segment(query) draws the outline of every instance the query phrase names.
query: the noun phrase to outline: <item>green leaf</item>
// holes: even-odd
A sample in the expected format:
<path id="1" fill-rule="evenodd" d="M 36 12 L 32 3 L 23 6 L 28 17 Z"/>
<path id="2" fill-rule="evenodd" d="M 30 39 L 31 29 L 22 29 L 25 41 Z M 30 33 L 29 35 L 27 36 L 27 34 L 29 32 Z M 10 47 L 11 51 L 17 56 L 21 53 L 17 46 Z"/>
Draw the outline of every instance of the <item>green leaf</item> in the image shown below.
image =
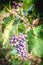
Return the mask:
<path id="1" fill-rule="evenodd" d="M 28 48 L 31 53 L 32 51 L 32 54 L 39 57 L 43 57 L 43 25 L 41 25 L 37 27 L 32 29 L 27 33 L 28 35 Z"/>
<path id="2" fill-rule="evenodd" d="M 11 20 L 10 23 L 9 21 L 5 28 L 3 33 L 2 37 L 4 41 L 3 42 L 3 46 L 5 44 L 9 37 L 9 34 L 12 28 L 12 27 L 14 20 L 15 19 Z"/>
<path id="3" fill-rule="evenodd" d="M 11 65 L 20 65 L 21 61 L 22 60 L 18 60 L 18 58 L 14 59 L 14 56 L 11 61 Z"/>
<path id="4" fill-rule="evenodd" d="M 23 23 L 20 23 L 18 27 L 18 31 L 24 33 L 25 31 L 25 27 Z"/>
<path id="5" fill-rule="evenodd" d="M 29 30 L 31 31 L 27 32 L 28 38 L 27 36 L 28 42 L 28 49 L 30 53 L 34 45 L 35 40 L 36 42 L 35 37 L 33 31 L 34 30 Z"/>
<path id="6" fill-rule="evenodd" d="M 4 19 L 4 23 L 6 26 L 7 23 L 11 21 L 11 17 L 7 17 Z"/>
<path id="7" fill-rule="evenodd" d="M 28 60 L 24 62 L 24 65 L 30 65 Z"/>
<path id="8" fill-rule="evenodd" d="M 35 35 L 43 39 L 43 25 L 41 25 L 35 28 L 34 29 Z"/>
<path id="9" fill-rule="evenodd" d="M 14 36 L 12 35 L 17 34 L 17 31 L 18 25 L 14 25 L 13 27 L 12 25 L 12 28 L 10 32 L 9 37 Z"/>
<path id="10" fill-rule="evenodd" d="M 33 3 L 33 0 L 23 0 L 23 6 L 25 10 L 29 8 Z"/>
<path id="11" fill-rule="evenodd" d="M 37 56 L 39 57 L 43 57 L 43 40 L 37 37 L 36 40 L 37 41 L 33 44 L 35 44 L 32 50 L 32 53 Z"/>

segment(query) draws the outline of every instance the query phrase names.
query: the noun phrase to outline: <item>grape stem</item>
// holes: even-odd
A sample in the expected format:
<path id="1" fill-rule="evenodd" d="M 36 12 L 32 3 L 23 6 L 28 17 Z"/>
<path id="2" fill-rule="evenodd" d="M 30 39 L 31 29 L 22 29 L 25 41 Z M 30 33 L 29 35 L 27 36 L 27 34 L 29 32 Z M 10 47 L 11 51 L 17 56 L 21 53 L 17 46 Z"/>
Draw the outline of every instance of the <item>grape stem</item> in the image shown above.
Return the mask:
<path id="1" fill-rule="evenodd" d="M 23 17 L 22 17 L 19 15 L 17 13 L 14 8 L 13 10 L 12 8 L 12 11 L 7 8 L 3 3 L 2 5 L 9 13 L 19 17 L 20 19 L 24 21 L 24 23 L 27 23 L 27 19 Z"/>

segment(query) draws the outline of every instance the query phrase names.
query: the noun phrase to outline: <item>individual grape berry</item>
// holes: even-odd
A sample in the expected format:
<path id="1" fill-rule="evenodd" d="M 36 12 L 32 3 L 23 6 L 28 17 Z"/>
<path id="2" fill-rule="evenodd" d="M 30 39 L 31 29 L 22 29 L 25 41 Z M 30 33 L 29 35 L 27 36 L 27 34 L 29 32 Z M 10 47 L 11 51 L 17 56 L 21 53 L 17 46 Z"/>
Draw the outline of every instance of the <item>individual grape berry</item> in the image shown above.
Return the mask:
<path id="1" fill-rule="evenodd" d="M 28 35 L 24 34 L 24 37 L 27 38 L 27 36 Z"/>
<path id="2" fill-rule="evenodd" d="M 19 42 L 19 45 L 23 47 L 25 45 L 21 42 Z"/>
<path id="3" fill-rule="evenodd" d="M 20 7 L 24 6 L 23 5 L 23 3 L 19 2 L 18 5 Z"/>
<path id="4" fill-rule="evenodd" d="M 13 39 L 10 39 L 10 43 L 13 43 Z"/>

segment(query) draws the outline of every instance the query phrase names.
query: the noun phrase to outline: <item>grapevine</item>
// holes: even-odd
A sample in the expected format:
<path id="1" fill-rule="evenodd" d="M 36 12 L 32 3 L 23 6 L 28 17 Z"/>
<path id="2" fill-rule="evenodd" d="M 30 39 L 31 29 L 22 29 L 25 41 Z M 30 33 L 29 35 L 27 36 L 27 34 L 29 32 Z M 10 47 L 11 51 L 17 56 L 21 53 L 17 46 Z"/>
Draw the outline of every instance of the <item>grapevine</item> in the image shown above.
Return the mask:
<path id="1" fill-rule="evenodd" d="M 0 65 L 43 65 L 43 0 L 0 0 Z"/>

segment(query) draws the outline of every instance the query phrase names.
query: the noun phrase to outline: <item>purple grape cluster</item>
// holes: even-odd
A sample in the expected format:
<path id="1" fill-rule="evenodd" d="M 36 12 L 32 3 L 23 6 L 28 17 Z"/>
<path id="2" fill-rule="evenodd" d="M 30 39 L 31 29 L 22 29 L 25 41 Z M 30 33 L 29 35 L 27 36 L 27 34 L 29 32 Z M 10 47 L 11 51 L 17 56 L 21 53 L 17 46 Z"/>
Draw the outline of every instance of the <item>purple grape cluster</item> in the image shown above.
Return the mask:
<path id="1" fill-rule="evenodd" d="M 18 55 L 24 58 L 24 59 L 28 57 L 28 51 L 27 47 L 28 49 L 26 42 L 27 44 L 26 39 L 27 35 L 20 33 L 19 32 L 18 38 L 15 34 L 14 36 L 10 38 L 10 42 L 12 46 L 13 45 L 16 49 L 18 53 Z"/>
<path id="2" fill-rule="evenodd" d="M 11 2 L 13 8 L 18 9 L 18 7 L 22 7 L 23 5 L 21 2 L 17 3 L 16 1 L 12 0 L 12 4 Z"/>

